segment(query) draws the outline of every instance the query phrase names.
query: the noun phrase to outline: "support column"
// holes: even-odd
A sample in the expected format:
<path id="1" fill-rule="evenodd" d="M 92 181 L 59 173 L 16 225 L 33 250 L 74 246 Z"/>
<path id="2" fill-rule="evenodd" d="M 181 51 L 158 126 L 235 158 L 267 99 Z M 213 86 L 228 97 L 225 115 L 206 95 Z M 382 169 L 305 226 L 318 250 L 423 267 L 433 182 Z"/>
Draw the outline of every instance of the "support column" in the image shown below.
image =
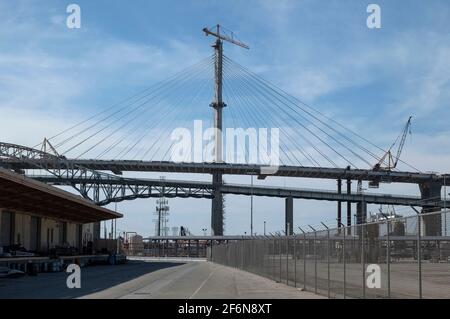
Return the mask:
<path id="1" fill-rule="evenodd" d="M 432 202 L 436 202 L 441 200 L 441 193 L 442 185 L 438 182 L 426 182 L 418 185 L 421 193 L 421 198 L 425 204 L 422 209 L 422 214 L 441 211 L 441 208 L 434 206 Z M 439 214 L 435 214 L 430 216 L 423 216 L 422 220 L 424 225 L 423 230 L 423 236 L 442 236 L 442 216 Z M 426 200 L 429 200 L 429 204 L 427 204 Z"/>
<path id="2" fill-rule="evenodd" d="M 223 195 L 221 191 L 222 179 L 222 174 L 216 172 L 213 176 L 213 184 L 212 182 L 213 190 L 213 194 L 214 198 L 212 199 L 211 216 L 211 235 L 216 236 L 223 236 Z"/>
<path id="3" fill-rule="evenodd" d="M 357 205 L 356 220 L 356 224 L 364 224 L 367 218 L 367 203 L 365 202 L 358 202 Z"/>
<path id="4" fill-rule="evenodd" d="M 100 222 L 97 222 L 93 223 L 93 240 L 98 239 L 100 239 L 101 231 L 101 226 Z"/>
<path id="5" fill-rule="evenodd" d="M 293 198 L 291 197 L 289 197 L 285 199 L 285 229 L 286 235 L 292 235 L 293 231 Z"/>

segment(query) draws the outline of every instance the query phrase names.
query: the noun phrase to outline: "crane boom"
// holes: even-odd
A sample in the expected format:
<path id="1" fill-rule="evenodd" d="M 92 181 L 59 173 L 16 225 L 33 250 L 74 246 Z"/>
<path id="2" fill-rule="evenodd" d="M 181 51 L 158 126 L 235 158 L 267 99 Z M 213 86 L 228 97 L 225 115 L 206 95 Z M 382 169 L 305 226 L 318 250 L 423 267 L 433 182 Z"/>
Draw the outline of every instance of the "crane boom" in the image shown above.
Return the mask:
<path id="1" fill-rule="evenodd" d="M 400 134 L 385 154 L 381 158 L 378 163 L 374 166 L 373 170 L 381 170 L 390 171 L 396 168 L 397 165 L 403 150 L 408 132 L 411 133 L 411 122 L 412 116 L 410 116 L 404 128 Z M 395 158 L 392 151 L 394 147 L 400 139 L 400 141 Z M 387 164 L 384 162 L 387 161 Z"/>
<path id="2" fill-rule="evenodd" d="M 411 132 L 411 122 L 412 116 L 410 116 L 407 122 L 403 131 L 399 147 L 397 151 L 396 159 L 395 160 L 394 167 L 396 167 L 403 149 L 408 132 Z"/>
<path id="3" fill-rule="evenodd" d="M 205 27 L 204 29 L 203 27 L 203 32 L 205 32 L 206 36 L 211 35 L 221 40 L 223 40 L 231 43 L 237 45 L 246 49 L 249 49 L 249 46 L 248 46 L 242 42 L 234 38 L 232 31 L 231 33 L 231 37 L 220 33 L 220 25 L 218 25 L 216 26 L 216 30 L 215 32 Z"/>

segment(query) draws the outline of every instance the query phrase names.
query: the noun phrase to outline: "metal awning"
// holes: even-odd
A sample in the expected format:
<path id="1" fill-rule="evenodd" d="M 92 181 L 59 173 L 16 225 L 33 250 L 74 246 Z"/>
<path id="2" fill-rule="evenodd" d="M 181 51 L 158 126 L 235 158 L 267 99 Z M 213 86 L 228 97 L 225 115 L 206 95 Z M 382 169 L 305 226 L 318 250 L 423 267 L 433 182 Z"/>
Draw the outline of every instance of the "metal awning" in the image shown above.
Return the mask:
<path id="1" fill-rule="evenodd" d="M 95 205 L 95 203 L 63 190 L 53 187 L 16 173 L 0 168 L 0 208 L 22 212 L 42 217 L 52 218 L 77 223 L 88 223 L 124 217 L 123 215 L 102 207 Z"/>

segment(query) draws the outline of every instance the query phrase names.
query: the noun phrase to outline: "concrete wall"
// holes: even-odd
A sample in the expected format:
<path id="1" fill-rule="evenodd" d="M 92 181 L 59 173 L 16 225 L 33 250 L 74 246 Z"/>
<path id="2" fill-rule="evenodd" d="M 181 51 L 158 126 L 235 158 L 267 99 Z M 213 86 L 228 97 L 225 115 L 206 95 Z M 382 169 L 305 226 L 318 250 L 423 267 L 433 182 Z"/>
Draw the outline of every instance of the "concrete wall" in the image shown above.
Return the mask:
<path id="1" fill-rule="evenodd" d="M 46 218 L 40 218 L 40 239 L 37 245 L 39 250 L 44 252 L 58 245 L 63 245 L 63 227 L 64 221 Z M 32 223 L 32 216 L 37 216 L 21 212 L 13 211 L 15 220 L 13 232 L 14 232 L 14 240 L 12 244 L 19 244 L 29 250 L 31 249 L 32 233 L 31 227 Z M 79 224 L 67 222 L 66 243 L 73 247 L 78 247 L 78 226 Z M 89 241 L 93 241 L 94 233 L 94 227 L 93 223 L 82 225 L 82 245 L 86 246 Z M 0 232 L 3 211 L 0 207 Z M 10 209 L 6 211 L 12 212 Z"/>

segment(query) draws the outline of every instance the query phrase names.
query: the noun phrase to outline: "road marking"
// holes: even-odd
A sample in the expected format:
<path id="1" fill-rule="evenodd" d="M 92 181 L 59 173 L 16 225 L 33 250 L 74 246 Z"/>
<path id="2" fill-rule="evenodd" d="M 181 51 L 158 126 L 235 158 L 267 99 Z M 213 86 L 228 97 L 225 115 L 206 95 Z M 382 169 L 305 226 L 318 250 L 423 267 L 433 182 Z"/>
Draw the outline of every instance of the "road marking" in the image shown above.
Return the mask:
<path id="1" fill-rule="evenodd" d="M 143 294 L 151 295 L 158 292 L 165 287 L 175 282 L 180 278 L 184 277 L 188 273 L 192 271 L 195 267 L 194 263 L 185 264 L 180 266 L 173 267 L 162 269 L 167 270 L 162 276 L 153 280 L 149 283 L 147 283 L 139 288 L 129 291 L 121 296 L 120 299 L 125 298 L 132 298 L 132 295 L 145 295 Z M 180 271 L 180 267 L 185 266 L 187 267 Z M 141 277 L 140 278 L 144 277 L 145 275 Z"/>
<path id="2" fill-rule="evenodd" d="M 215 269 L 213 269 L 209 275 L 196 290 L 188 299 L 193 299 L 193 298 L 200 290 L 212 276 L 215 271 Z"/>

